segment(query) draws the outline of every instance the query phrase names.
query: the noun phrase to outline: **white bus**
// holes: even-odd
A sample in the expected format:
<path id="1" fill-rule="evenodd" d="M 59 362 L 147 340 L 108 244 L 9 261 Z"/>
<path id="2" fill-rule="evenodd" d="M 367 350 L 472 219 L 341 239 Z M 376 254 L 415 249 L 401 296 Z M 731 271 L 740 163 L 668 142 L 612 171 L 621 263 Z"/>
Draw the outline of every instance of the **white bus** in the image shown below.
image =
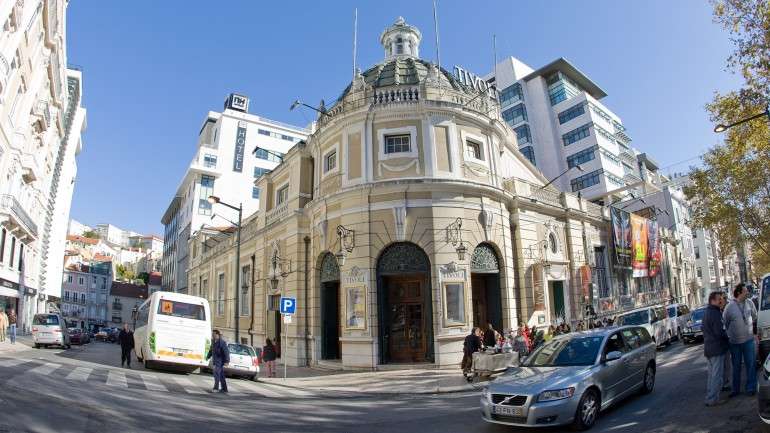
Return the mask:
<path id="1" fill-rule="evenodd" d="M 155 365 L 163 365 L 195 368 L 207 366 L 207 362 L 205 358 L 211 342 L 211 322 L 209 305 L 206 299 L 189 295 L 163 291 L 153 293 L 138 309 L 134 334 L 135 350 L 138 360 L 143 363 L 147 369 Z"/>

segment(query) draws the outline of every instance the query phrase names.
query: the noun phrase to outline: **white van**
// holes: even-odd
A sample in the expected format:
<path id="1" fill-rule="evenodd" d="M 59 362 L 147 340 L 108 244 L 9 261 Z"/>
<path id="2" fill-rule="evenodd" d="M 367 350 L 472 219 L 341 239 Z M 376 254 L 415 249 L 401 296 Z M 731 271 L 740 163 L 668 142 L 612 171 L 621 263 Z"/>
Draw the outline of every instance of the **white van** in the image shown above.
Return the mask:
<path id="1" fill-rule="evenodd" d="M 669 332 L 669 320 L 667 310 L 662 306 L 650 306 L 629 311 L 618 316 L 615 322 L 616 326 L 637 325 L 644 327 L 652 337 L 658 347 L 671 342 L 671 335 Z"/>
<path id="2" fill-rule="evenodd" d="M 46 313 L 44 314 L 36 314 L 33 319 L 32 330 L 33 343 L 35 348 L 46 347 L 50 345 L 57 345 L 68 349 L 71 347 L 69 335 L 65 319 L 61 315 L 54 313 Z"/>
<path id="3" fill-rule="evenodd" d="M 762 277 L 759 286 L 760 290 L 758 306 L 757 331 L 760 340 L 759 345 L 759 359 L 762 364 L 770 353 L 770 272 Z"/>
<path id="4" fill-rule="evenodd" d="M 158 365 L 174 365 L 180 367 L 187 367 L 191 370 L 208 365 L 205 357 L 211 343 L 211 318 L 208 300 L 200 297 L 170 292 L 154 292 L 138 309 L 134 334 L 135 350 L 137 358 L 147 368 Z"/>

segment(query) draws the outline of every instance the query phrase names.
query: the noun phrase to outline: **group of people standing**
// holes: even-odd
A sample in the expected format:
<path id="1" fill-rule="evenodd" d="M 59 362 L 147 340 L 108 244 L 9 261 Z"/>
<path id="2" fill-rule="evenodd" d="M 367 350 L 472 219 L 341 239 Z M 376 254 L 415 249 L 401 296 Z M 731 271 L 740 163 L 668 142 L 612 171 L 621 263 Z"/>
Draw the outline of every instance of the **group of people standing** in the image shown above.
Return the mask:
<path id="1" fill-rule="evenodd" d="M 708 366 L 707 389 L 705 402 L 706 406 L 714 406 L 722 404 L 727 401 L 720 398 L 720 392 L 731 389 L 730 398 L 740 395 L 742 370 L 746 370 L 746 381 L 745 388 L 746 394 L 752 396 L 756 394 L 757 389 L 756 366 L 756 329 L 757 311 L 755 305 L 749 298 L 750 292 L 744 284 L 740 283 L 733 289 L 733 298 L 728 304 L 726 292 L 717 291 L 710 293 L 708 304 L 702 322 L 702 329 L 704 341 L 704 352 Z"/>
<path id="2" fill-rule="evenodd" d="M 7 312 L 0 309 L 0 342 L 4 342 L 8 337 L 11 344 L 15 344 L 16 339 L 17 323 L 17 318 L 16 314 L 14 310 L 8 307 Z"/>

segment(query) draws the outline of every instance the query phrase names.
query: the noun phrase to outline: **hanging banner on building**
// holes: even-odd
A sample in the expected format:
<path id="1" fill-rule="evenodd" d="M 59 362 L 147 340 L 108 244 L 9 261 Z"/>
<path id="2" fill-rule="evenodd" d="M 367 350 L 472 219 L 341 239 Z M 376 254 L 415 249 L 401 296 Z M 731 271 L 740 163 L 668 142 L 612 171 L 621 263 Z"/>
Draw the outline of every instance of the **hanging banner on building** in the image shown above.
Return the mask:
<path id="1" fill-rule="evenodd" d="M 589 299 L 589 295 L 590 285 L 592 281 L 591 272 L 591 267 L 588 265 L 583 265 L 580 269 L 581 280 L 581 284 L 583 295 L 586 300 Z"/>
<path id="2" fill-rule="evenodd" d="M 631 253 L 631 232 L 629 218 L 629 213 L 617 208 L 611 207 L 612 236 L 616 259 L 616 264 L 618 267 L 631 268 L 631 263 L 630 257 Z"/>
<path id="3" fill-rule="evenodd" d="M 238 172 L 242 172 L 243 168 L 244 153 L 246 136 L 246 124 L 239 122 L 236 133 L 236 138 L 234 154 L 233 171 Z"/>
<path id="4" fill-rule="evenodd" d="M 662 260 L 662 250 L 660 242 L 659 227 L 658 222 L 653 220 L 647 220 L 648 230 L 649 262 L 648 273 L 649 277 L 654 277 L 658 275 L 660 271 L 660 267 Z"/>
<path id="5" fill-rule="evenodd" d="M 633 278 L 646 277 L 648 274 L 648 232 L 647 219 L 635 214 L 630 214 L 630 223 L 632 238 L 632 260 Z"/>

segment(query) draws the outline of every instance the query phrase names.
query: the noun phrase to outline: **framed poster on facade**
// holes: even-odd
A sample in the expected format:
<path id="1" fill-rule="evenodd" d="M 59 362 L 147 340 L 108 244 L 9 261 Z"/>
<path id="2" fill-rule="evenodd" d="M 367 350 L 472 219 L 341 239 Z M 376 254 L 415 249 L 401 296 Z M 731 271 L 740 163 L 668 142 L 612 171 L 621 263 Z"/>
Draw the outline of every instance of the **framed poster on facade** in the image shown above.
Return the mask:
<path id="1" fill-rule="evenodd" d="M 444 288 L 444 295 L 445 303 L 444 307 L 445 315 L 445 320 L 446 326 L 461 326 L 465 325 L 465 283 L 457 281 L 459 282 L 447 282 L 443 284 Z"/>
<path id="2" fill-rule="evenodd" d="M 346 292 L 345 303 L 346 307 L 345 326 L 346 329 L 366 329 L 366 286 L 346 287 Z"/>

